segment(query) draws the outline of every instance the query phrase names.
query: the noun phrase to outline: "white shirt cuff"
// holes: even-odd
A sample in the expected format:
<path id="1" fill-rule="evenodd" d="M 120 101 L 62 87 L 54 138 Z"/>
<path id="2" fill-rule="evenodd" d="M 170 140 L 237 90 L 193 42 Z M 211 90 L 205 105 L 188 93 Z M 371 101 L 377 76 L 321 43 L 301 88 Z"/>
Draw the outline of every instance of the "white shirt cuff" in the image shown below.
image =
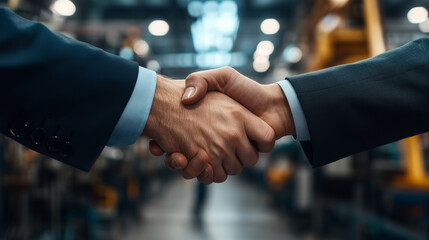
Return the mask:
<path id="1" fill-rule="evenodd" d="M 296 130 L 296 135 L 297 133 L 296 139 L 299 141 L 310 141 L 310 135 L 308 129 L 307 123 L 303 110 L 299 101 L 296 93 L 293 87 L 290 82 L 286 80 L 283 80 L 276 83 L 282 88 L 289 104 L 294 122 Z"/>
<path id="2" fill-rule="evenodd" d="M 137 139 L 141 134 L 146 124 L 151 108 L 156 86 L 156 81 L 157 77 L 155 72 L 139 66 L 139 71 L 136 83 L 132 94 L 109 140 L 107 145 L 112 146 L 121 146 L 134 144 Z"/>

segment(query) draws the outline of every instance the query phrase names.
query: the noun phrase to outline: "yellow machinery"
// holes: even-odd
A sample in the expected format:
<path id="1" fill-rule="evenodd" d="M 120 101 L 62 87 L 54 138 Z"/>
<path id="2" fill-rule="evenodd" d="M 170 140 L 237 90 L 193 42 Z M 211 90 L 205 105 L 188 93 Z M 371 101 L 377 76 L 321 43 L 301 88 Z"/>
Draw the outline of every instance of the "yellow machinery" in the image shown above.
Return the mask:
<path id="1" fill-rule="evenodd" d="M 354 62 L 378 55 L 386 51 L 379 6 L 377 1 L 373 0 L 337 1 L 330 0 L 331 4 L 326 4 L 326 1 L 317 1 L 312 16 L 305 27 L 308 30 L 303 32 L 302 39 L 306 40 L 310 47 L 315 46 L 313 50 L 314 56 L 309 63 L 309 70 L 313 71 L 336 65 L 350 63 Z M 403 162 L 405 170 L 404 174 L 395 178 L 393 184 L 395 187 L 416 190 L 429 190 L 429 176 L 425 169 L 423 152 L 419 135 L 401 141 L 401 158 Z M 351 28 L 346 26 L 344 19 L 350 14 L 346 9 L 351 7 L 352 4 L 362 4 L 364 22 L 366 23 L 364 29 L 360 27 Z M 338 5 L 339 1 L 343 4 Z"/>
<path id="2" fill-rule="evenodd" d="M 401 141 L 402 147 L 402 158 L 405 165 L 405 174 L 396 178 L 394 184 L 396 187 L 420 190 L 429 190 L 429 177 L 425 169 L 423 152 L 419 136 L 414 136 Z M 369 47 L 371 56 L 375 56 L 386 51 L 381 24 L 380 14 L 378 3 L 378 1 L 368 0 L 364 0 L 365 21 L 372 24 L 366 24 L 367 31 L 369 42 Z"/>

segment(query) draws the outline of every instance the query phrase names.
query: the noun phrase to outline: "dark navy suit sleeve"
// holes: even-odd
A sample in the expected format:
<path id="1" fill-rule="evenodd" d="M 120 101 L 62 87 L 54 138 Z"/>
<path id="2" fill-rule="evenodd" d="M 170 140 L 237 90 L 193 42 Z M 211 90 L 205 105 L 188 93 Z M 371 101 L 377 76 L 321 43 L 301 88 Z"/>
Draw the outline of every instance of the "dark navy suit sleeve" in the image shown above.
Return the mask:
<path id="1" fill-rule="evenodd" d="M 306 117 L 311 141 L 301 143 L 312 165 L 316 167 L 323 165 L 358 152 L 429 131 L 429 38 L 423 38 L 370 59 L 355 63 L 349 64 L 288 78 L 296 92 Z"/>
<path id="2" fill-rule="evenodd" d="M 36 151 L 81 169 L 89 170 L 106 144 L 127 103 L 130 96 L 133 91 L 138 72 L 138 65 L 115 56 L 89 45 L 52 32 L 40 23 L 29 21 L 18 16 L 8 9 L 0 7 L 0 131 L 20 143 Z"/>

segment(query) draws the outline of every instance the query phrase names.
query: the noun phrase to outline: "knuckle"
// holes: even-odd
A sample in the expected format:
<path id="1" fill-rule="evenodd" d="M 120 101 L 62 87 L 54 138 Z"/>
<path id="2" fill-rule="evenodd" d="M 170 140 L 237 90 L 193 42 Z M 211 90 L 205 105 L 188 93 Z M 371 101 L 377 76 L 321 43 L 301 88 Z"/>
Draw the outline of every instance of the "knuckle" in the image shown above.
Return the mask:
<path id="1" fill-rule="evenodd" d="M 198 153 L 199 158 L 206 163 L 209 163 L 210 159 L 209 156 L 206 151 L 202 150 Z"/>
<path id="2" fill-rule="evenodd" d="M 233 142 L 238 142 L 241 138 L 241 133 L 240 135 L 239 131 L 235 130 L 231 130 L 227 132 L 227 135 L 226 135 L 229 140 Z"/>
<path id="3" fill-rule="evenodd" d="M 244 114 L 241 108 L 235 106 L 231 106 L 229 110 L 230 111 L 230 115 L 237 119 L 242 119 L 244 115 Z"/>

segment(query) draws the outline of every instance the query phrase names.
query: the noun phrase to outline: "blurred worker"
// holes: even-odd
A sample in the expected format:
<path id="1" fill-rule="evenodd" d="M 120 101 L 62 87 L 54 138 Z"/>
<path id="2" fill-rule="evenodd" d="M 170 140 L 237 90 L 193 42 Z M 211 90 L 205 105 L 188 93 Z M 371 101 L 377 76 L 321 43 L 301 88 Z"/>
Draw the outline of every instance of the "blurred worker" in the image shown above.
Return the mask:
<path id="1" fill-rule="evenodd" d="M 192 104 L 201 100 L 208 90 L 217 90 L 231 97 L 265 120 L 274 130 L 277 139 L 286 135 L 294 135 L 300 141 L 305 152 L 313 167 L 321 166 L 358 152 L 429 131 L 429 38 L 423 38 L 370 59 L 288 78 L 275 84 L 261 85 L 229 67 L 193 73 L 186 80 L 187 89 L 183 97 L 183 104 Z M 167 157 L 166 163 L 184 162 L 184 156 L 178 153 Z M 160 151 L 154 142 L 151 150 Z"/>
<path id="2" fill-rule="evenodd" d="M 249 139 L 258 143 L 258 150 L 270 151 L 274 144 L 274 131 L 263 121 L 232 99 L 220 93 L 211 94 L 200 104 L 191 109 L 183 106 L 180 102 L 184 89 L 184 82 L 172 81 L 132 62 L 110 54 L 89 45 L 52 32 L 41 24 L 23 19 L 6 8 L 0 8 L 0 97 L 0 132 L 36 151 L 84 170 L 89 170 L 106 144 L 111 145 L 124 145 L 133 144 L 142 133 L 147 136 L 154 139 L 168 152 L 183 152 L 190 161 L 189 167 L 184 170 L 184 174 L 193 175 L 202 175 L 218 182 L 224 181 L 228 174 L 237 174 L 243 166 L 251 166 L 257 162 L 258 152 Z M 210 156 L 209 170 L 203 171 L 208 161 Z"/>

